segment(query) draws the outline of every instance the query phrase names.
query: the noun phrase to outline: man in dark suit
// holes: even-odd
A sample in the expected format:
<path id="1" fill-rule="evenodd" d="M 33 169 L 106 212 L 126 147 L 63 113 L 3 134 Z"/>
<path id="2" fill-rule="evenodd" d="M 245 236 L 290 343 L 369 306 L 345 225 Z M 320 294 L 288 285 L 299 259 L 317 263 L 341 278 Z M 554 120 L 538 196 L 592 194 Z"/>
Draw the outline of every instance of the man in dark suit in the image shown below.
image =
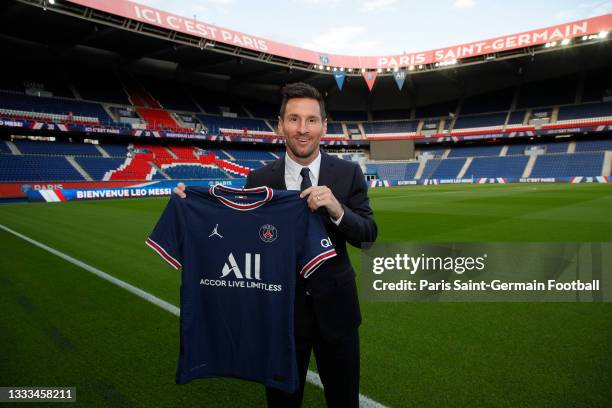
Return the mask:
<path id="1" fill-rule="evenodd" d="M 338 255 L 327 261 L 309 279 L 297 279 L 295 305 L 295 336 L 297 360 L 301 383 L 300 391 L 290 394 L 271 388 L 266 389 L 268 407 L 297 407 L 301 405 L 310 356 L 313 349 L 328 407 L 357 407 L 359 403 L 359 341 L 358 330 L 361 320 L 354 272 L 347 253 L 346 242 L 357 247 L 376 241 L 377 228 L 369 202 L 365 180 L 361 170 L 357 164 L 339 159 L 324 153 L 319 149 L 320 139 L 326 133 L 327 121 L 323 98 L 315 88 L 302 82 L 285 85 L 282 91 L 283 98 L 279 117 L 278 130 L 286 139 L 286 155 L 267 165 L 251 172 L 247 178 L 246 187 L 268 186 L 274 189 L 300 190 L 310 209 L 319 213 Z M 181 196 L 184 186 L 180 186 L 174 191 Z"/>

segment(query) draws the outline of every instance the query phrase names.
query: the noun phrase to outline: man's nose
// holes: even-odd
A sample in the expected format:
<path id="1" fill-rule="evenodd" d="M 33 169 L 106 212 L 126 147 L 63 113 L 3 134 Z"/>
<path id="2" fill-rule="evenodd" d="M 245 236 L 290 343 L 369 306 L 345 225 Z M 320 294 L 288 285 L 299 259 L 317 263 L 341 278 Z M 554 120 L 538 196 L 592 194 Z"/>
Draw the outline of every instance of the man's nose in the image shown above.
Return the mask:
<path id="1" fill-rule="evenodd" d="M 298 132 L 301 134 L 303 134 L 307 133 L 307 130 L 306 121 L 300 121 L 298 128 Z"/>

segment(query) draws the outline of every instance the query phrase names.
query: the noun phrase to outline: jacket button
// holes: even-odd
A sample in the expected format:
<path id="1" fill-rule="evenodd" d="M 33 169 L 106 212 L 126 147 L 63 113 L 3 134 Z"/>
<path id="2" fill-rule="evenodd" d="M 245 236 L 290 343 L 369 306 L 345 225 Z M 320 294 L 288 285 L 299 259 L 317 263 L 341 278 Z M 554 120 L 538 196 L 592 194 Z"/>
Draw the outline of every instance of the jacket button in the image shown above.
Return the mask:
<path id="1" fill-rule="evenodd" d="M 311 295 L 309 291 L 304 292 L 306 293 L 306 295 L 310 296 Z"/>

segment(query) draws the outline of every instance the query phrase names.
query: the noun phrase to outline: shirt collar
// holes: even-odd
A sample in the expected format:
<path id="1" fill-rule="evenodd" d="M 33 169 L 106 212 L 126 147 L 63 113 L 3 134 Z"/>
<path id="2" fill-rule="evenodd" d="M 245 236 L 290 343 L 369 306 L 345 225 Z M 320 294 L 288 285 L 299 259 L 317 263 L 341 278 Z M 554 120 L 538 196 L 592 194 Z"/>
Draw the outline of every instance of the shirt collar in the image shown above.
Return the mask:
<path id="1" fill-rule="evenodd" d="M 320 150 L 319 151 L 317 157 L 307 166 L 302 165 L 293 160 L 286 152 L 285 157 L 285 172 L 290 174 L 292 177 L 297 178 L 300 174 L 302 168 L 308 167 L 312 175 L 312 179 L 318 181 L 320 171 L 321 159 L 322 156 Z"/>

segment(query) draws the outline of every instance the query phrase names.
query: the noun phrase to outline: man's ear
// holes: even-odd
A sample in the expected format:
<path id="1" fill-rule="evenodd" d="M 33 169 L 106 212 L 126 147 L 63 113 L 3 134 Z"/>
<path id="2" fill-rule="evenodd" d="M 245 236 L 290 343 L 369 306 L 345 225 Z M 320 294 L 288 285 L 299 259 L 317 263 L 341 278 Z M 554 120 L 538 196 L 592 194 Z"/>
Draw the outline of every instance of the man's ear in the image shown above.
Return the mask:
<path id="1" fill-rule="evenodd" d="M 276 118 L 278 118 L 277 128 L 276 130 L 278 135 L 284 135 L 284 131 L 282 129 L 283 124 L 282 126 L 283 121 L 281 116 L 280 115 Z"/>
<path id="2" fill-rule="evenodd" d="M 322 134 L 323 136 L 327 134 L 327 127 L 328 123 L 327 118 L 326 116 L 323 120 L 322 125 L 323 123 L 323 130 Z"/>

